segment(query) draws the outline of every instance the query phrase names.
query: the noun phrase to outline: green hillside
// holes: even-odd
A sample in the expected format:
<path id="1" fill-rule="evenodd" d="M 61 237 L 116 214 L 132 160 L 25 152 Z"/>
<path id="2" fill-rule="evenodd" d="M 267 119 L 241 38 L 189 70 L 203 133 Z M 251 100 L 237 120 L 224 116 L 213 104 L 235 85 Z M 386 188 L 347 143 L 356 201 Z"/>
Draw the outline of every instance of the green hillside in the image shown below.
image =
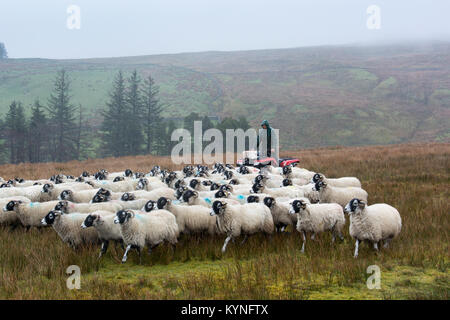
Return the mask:
<path id="1" fill-rule="evenodd" d="M 101 121 L 98 110 L 103 106 L 114 75 L 120 69 L 127 73 L 136 69 L 144 76 L 151 73 L 160 87 L 161 99 L 166 105 L 165 116 L 178 117 L 194 112 L 202 114 L 237 117 L 244 114 L 255 127 L 265 117 L 276 127 L 281 129 L 281 141 L 284 148 L 336 145 L 388 144 L 415 141 L 450 141 L 450 43 L 436 43 L 431 44 L 364 47 L 360 46 L 320 47 L 232 52 L 212 52 L 115 58 L 72 60 L 14 59 L 0 61 L 0 117 L 6 113 L 9 103 L 15 99 L 29 105 L 37 98 L 46 103 L 56 71 L 62 68 L 67 70 L 72 81 L 72 95 L 74 104 L 81 104 L 91 112 L 91 119 L 96 122 Z"/>

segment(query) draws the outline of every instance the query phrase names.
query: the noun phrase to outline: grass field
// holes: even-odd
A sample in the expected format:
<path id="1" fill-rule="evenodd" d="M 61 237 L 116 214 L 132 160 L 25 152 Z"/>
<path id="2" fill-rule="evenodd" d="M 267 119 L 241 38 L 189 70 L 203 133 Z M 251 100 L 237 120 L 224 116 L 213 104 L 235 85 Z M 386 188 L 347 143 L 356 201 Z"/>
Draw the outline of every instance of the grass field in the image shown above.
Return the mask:
<path id="1" fill-rule="evenodd" d="M 301 166 L 330 176 L 357 176 L 369 194 L 369 203 L 385 202 L 397 207 L 402 217 L 403 227 L 400 236 L 392 242 L 392 246 L 377 253 L 365 244 L 361 246 L 359 258 L 353 259 L 354 243 L 348 234 L 348 221 L 345 230 L 345 241 L 331 245 L 329 234 L 320 235 L 316 241 L 308 240 L 305 254 L 300 253 L 301 239 L 299 233 L 277 234 L 268 239 L 258 235 L 250 238 L 246 244 L 231 243 L 223 256 L 220 251 L 224 238 L 182 238 L 174 253 L 168 246 L 157 247 L 150 257 L 145 251 L 141 266 L 135 253 L 131 253 L 125 266 L 120 264 L 122 249 L 113 247 L 101 260 L 97 260 L 98 247 L 83 248 L 76 252 L 64 245 L 52 229 L 25 231 L 19 228 L 13 231 L 6 227 L 0 228 L 0 299 L 258 299 L 449 299 L 450 282 L 449 265 L 449 241 L 450 143 L 431 143 L 365 147 L 342 147 L 300 150 L 285 155 L 301 157 Z M 78 175 L 84 170 L 92 171 L 105 167 L 111 172 L 125 169 L 148 170 L 154 164 L 173 168 L 169 159 L 144 157 L 114 159 L 100 159 L 81 162 L 11 165 L 0 166 L 0 177 L 44 178 L 58 172 Z M 82 274 L 80 290 L 67 290 L 65 269 L 71 265 L 79 265 Z M 381 290 L 368 290 L 366 268 L 375 264 L 381 268 Z"/>

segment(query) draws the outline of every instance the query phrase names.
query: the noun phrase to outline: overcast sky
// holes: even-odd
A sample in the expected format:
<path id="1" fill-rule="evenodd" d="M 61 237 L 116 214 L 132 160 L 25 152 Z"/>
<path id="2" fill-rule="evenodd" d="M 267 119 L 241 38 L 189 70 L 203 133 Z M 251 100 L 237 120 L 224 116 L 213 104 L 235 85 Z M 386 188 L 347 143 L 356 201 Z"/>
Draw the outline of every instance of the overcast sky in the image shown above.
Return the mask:
<path id="1" fill-rule="evenodd" d="M 11 58 L 35 57 L 50 58 L 78 58 L 123 56 L 218 50 L 226 51 L 356 43 L 409 40 L 450 40 L 450 0 L 234 0 L 0 0 L 0 42 L 4 42 Z M 69 15 L 66 11 L 71 4 L 80 7 L 81 28 L 71 30 L 66 26 Z M 366 11 L 371 4 L 380 7 L 380 30 L 371 30 L 366 26 L 369 15 Z"/>

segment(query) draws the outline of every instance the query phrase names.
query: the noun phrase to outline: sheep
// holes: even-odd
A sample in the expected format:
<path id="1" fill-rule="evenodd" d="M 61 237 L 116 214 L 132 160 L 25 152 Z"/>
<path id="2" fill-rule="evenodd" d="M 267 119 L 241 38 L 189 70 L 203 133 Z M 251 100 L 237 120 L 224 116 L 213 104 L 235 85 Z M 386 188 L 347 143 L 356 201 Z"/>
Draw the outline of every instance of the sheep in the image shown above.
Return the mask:
<path id="1" fill-rule="evenodd" d="M 41 194 L 41 189 L 42 187 L 38 185 L 34 186 L 20 188 L 16 187 L 1 188 L 0 191 L 0 198 L 8 198 L 18 196 L 22 196 L 28 198 L 29 200 L 34 202 L 38 202 L 42 201 Z"/>
<path id="2" fill-rule="evenodd" d="M 288 187 L 272 188 L 268 188 L 263 185 L 259 183 L 255 183 L 252 187 L 250 191 L 250 193 L 254 193 L 258 194 L 260 193 L 264 193 L 276 198 L 276 197 L 280 197 L 299 198 L 305 197 L 305 190 L 299 187 Z"/>
<path id="3" fill-rule="evenodd" d="M 124 193 L 121 198 L 122 201 L 138 200 L 139 199 L 153 200 L 155 201 L 159 199 L 161 197 L 165 197 L 169 199 L 173 200 L 177 199 L 175 195 L 175 190 L 169 188 L 165 186 L 164 188 L 161 188 L 150 191 L 141 190 L 137 191 Z"/>
<path id="4" fill-rule="evenodd" d="M 233 240 L 241 235 L 245 236 L 243 241 L 244 243 L 248 236 L 259 232 L 263 232 L 266 234 L 272 234 L 274 227 L 273 219 L 269 208 L 262 204 L 256 203 L 250 203 L 242 205 L 229 205 L 225 202 L 217 199 L 213 204 L 210 214 L 212 216 L 217 216 L 217 223 L 219 230 L 227 235 L 222 250 L 223 254 L 226 250 L 227 245 L 230 240 Z"/>
<path id="5" fill-rule="evenodd" d="M 198 205 L 186 206 L 188 205 L 178 205 L 164 197 L 158 198 L 157 205 L 158 209 L 165 209 L 172 213 L 176 218 L 180 233 L 191 234 L 206 232 L 211 235 L 217 234 L 218 232 L 216 225 L 216 218 L 209 215 L 210 208 Z"/>
<path id="6" fill-rule="evenodd" d="M 374 249 L 378 251 L 378 244 L 380 241 L 384 241 L 384 247 L 387 248 L 391 240 L 397 236 L 400 232 L 402 227 L 402 223 L 400 215 L 397 209 L 385 203 L 380 203 L 367 206 L 366 201 L 354 197 L 345 207 L 345 212 L 349 214 L 350 220 L 349 232 L 352 238 L 356 239 L 355 246 L 354 257 L 357 258 L 359 246 L 359 242 L 364 240 L 373 243 Z"/>
<path id="7" fill-rule="evenodd" d="M 138 181 L 135 189 L 138 190 L 152 191 L 161 188 L 167 188 L 168 186 L 164 183 L 160 181 L 155 178 L 140 178 Z M 129 191 L 131 190 L 126 190 Z"/>
<path id="8" fill-rule="evenodd" d="M 297 221 L 297 217 L 293 215 L 289 214 L 290 206 L 288 202 L 277 201 L 274 197 L 265 197 L 262 202 L 270 209 L 273 219 L 274 224 L 277 232 L 284 232 L 285 228 L 290 225 L 296 226 Z M 305 202 L 308 200 L 304 198 Z"/>
<path id="9" fill-rule="evenodd" d="M 59 201 L 52 201 L 39 203 L 37 202 L 25 202 L 18 200 L 12 200 L 3 208 L 3 212 L 12 211 L 16 212 L 18 218 L 23 226 L 27 228 L 27 230 L 33 227 L 41 227 L 41 221 L 45 216 L 48 212 L 52 210 Z"/>
<path id="10" fill-rule="evenodd" d="M 274 188 L 279 187 L 282 183 L 283 177 L 274 175 L 264 175 L 260 174 L 254 179 L 253 183 L 260 183 L 265 186 L 270 188 Z"/>
<path id="11" fill-rule="evenodd" d="M 300 168 L 293 168 L 291 165 L 283 166 L 282 173 L 285 178 L 299 178 L 308 180 L 308 181 L 312 179 L 315 173 L 306 169 Z"/>
<path id="12" fill-rule="evenodd" d="M 331 178 L 326 178 L 323 174 L 319 173 L 316 173 L 311 180 L 311 182 L 315 184 L 316 183 L 320 181 L 322 181 L 327 182 L 329 186 L 330 185 L 336 187 L 356 187 L 361 188 L 361 184 L 360 180 L 355 177 L 351 177 Z"/>
<path id="13" fill-rule="evenodd" d="M 101 189 L 93 189 L 91 190 L 83 190 L 79 191 L 67 190 L 63 190 L 60 194 L 58 198 L 60 200 L 65 200 L 78 203 L 89 203 L 91 200 Z"/>
<path id="14" fill-rule="evenodd" d="M 58 184 L 56 185 L 52 183 L 47 183 L 42 186 L 42 188 L 40 196 L 40 201 L 46 201 L 57 200 L 60 195 L 62 191 L 67 190 L 77 191 L 93 189 L 91 185 L 83 183 L 84 184 L 76 183 L 68 183 Z"/>
<path id="15" fill-rule="evenodd" d="M 368 195 L 366 191 L 360 188 L 354 187 L 348 187 L 344 188 L 334 187 L 329 185 L 323 181 L 318 181 L 313 188 L 313 191 L 318 191 L 319 195 L 320 203 L 337 203 L 344 208 L 352 198 L 357 198 L 361 199 L 367 202 Z"/>
<path id="16" fill-rule="evenodd" d="M 302 234 L 303 240 L 301 252 L 303 253 L 305 249 L 306 239 L 306 233 L 311 231 L 312 235 L 311 239 L 314 239 L 316 234 L 326 231 L 331 231 L 332 235 L 332 242 L 334 242 L 337 235 L 343 241 L 342 230 L 345 224 L 345 219 L 342 207 L 338 204 L 334 203 L 324 204 L 309 204 L 302 200 L 294 200 L 291 205 L 290 213 L 293 215 L 297 214 L 297 223 L 296 230 Z"/>
<path id="17" fill-rule="evenodd" d="M 41 224 L 45 226 L 49 226 L 51 225 L 63 242 L 68 244 L 75 249 L 83 244 L 95 244 L 99 242 L 98 232 L 94 229 L 84 229 L 79 228 L 89 214 L 75 213 L 65 214 L 60 211 L 51 210 L 41 221 Z"/>
<path id="18" fill-rule="evenodd" d="M 283 187 L 296 185 L 298 186 L 302 186 L 306 185 L 310 183 L 311 182 L 306 179 L 300 178 L 289 179 L 291 178 L 285 178 L 284 180 L 283 178 L 281 185 L 279 186 Z"/>
<path id="19" fill-rule="evenodd" d="M 141 249 L 147 245 L 149 253 L 150 253 L 152 249 L 161 243 L 167 241 L 174 246 L 177 244 L 177 239 L 179 235 L 179 229 L 175 217 L 173 214 L 170 223 L 168 222 L 169 218 L 151 214 L 140 214 L 131 210 L 119 210 L 114 219 L 114 224 L 120 224 L 121 232 L 123 240 L 126 245 L 126 249 L 121 263 L 126 263 L 128 251 L 132 248 L 135 248 L 138 252 L 140 260 L 141 262 Z"/>
<path id="20" fill-rule="evenodd" d="M 62 200 L 57 202 L 53 209 L 57 211 L 61 211 L 66 214 L 75 212 L 82 213 L 91 213 L 95 211 L 107 211 L 113 213 L 117 212 L 123 208 L 122 204 L 117 202 L 112 202 L 88 203 L 74 203 L 66 200 Z"/>
<path id="21" fill-rule="evenodd" d="M 112 192 L 127 192 L 132 191 L 137 189 L 138 184 L 141 180 L 128 180 L 116 182 L 114 182 L 107 180 L 102 180 L 100 181 L 92 181 L 93 184 L 95 188 L 102 188 L 102 187 L 111 191 Z"/>
<path id="22" fill-rule="evenodd" d="M 113 241 L 121 243 L 123 250 L 123 242 L 121 230 L 119 225 L 114 223 L 114 219 L 116 215 L 108 211 L 108 215 L 102 215 L 97 212 L 93 212 L 86 217 L 81 227 L 82 229 L 93 227 L 97 230 L 99 239 L 103 243 L 100 250 L 99 257 L 100 259 L 104 253 L 105 254 L 109 245 L 109 241 Z"/>
<path id="23" fill-rule="evenodd" d="M 20 224 L 20 220 L 19 220 L 15 211 L 6 211 L 8 212 L 4 212 L 0 213 L 0 225 L 9 225 L 13 228 Z M 22 196 L 15 196 L 17 197 L 7 198 L 1 198 L 0 201 L 0 208 L 4 208 L 11 200 L 20 201 L 27 203 L 31 201 L 27 198 Z"/>

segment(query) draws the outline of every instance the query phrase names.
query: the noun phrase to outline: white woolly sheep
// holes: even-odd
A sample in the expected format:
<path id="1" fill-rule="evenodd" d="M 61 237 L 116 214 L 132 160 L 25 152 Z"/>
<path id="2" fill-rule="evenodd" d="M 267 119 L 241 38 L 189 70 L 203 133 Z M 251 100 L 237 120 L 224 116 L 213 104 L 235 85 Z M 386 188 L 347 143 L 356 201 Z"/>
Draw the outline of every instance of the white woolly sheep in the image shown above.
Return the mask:
<path id="1" fill-rule="evenodd" d="M 105 254 L 107 250 L 109 245 L 109 241 L 113 241 L 117 243 L 121 243 L 124 250 L 121 229 L 119 225 L 114 223 L 114 220 L 116 216 L 115 214 L 111 214 L 111 212 L 106 212 L 109 214 L 99 214 L 99 212 L 93 212 L 86 217 L 81 227 L 82 229 L 93 227 L 97 230 L 99 239 L 103 243 L 100 250 L 99 257 L 100 259 L 104 253 Z"/>
<path id="2" fill-rule="evenodd" d="M 99 242 L 98 232 L 94 228 L 84 229 L 80 227 L 88 215 L 88 214 L 77 213 L 65 214 L 60 211 L 51 210 L 41 221 L 42 225 L 47 226 L 51 225 L 63 242 L 68 244 L 74 249 L 83 244 L 95 244 Z"/>
<path id="3" fill-rule="evenodd" d="M 54 206 L 54 210 L 61 211 L 64 213 L 72 213 L 76 212 L 81 213 L 91 213 L 95 211 L 107 211 L 113 213 L 117 212 L 123 208 L 121 203 L 117 201 L 113 201 L 96 203 L 75 203 L 65 200 L 61 200 Z"/>
<path id="4" fill-rule="evenodd" d="M 223 254 L 225 252 L 228 242 L 242 235 L 245 237 L 242 243 L 244 243 L 248 236 L 260 232 L 267 234 L 272 234 L 274 229 L 273 219 L 269 208 L 263 204 L 257 203 L 249 203 L 242 205 L 229 205 L 225 202 L 217 199 L 213 204 L 210 214 L 212 216 L 217 216 L 217 223 L 219 230 L 227 235 L 222 250 Z"/>
<path id="5" fill-rule="evenodd" d="M 179 235 L 179 231 L 175 216 L 172 215 L 170 222 L 167 216 L 163 217 L 159 215 L 149 214 L 144 214 L 131 210 L 120 210 L 116 215 L 113 223 L 120 224 L 121 231 L 123 240 L 126 246 L 126 249 L 121 263 L 126 263 L 128 251 L 132 248 L 135 248 L 138 252 L 139 257 L 141 260 L 141 249 L 147 245 L 149 253 L 150 253 L 152 249 L 161 243 L 167 241 L 175 247 Z"/>
<path id="6" fill-rule="evenodd" d="M 177 204 L 173 201 L 162 196 L 157 202 L 158 209 L 165 209 L 172 213 L 176 218 L 180 233 L 189 234 L 193 234 L 206 232 L 211 235 L 219 233 L 216 226 L 216 218 L 209 215 L 210 209 L 206 207 L 198 205 L 192 205 L 192 206 Z"/>
<path id="7" fill-rule="evenodd" d="M 284 232 L 285 228 L 290 225 L 295 226 L 297 223 L 297 217 L 289 213 L 290 205 L 288 201 L 280 201 L 272 197 L 265 197 L 262 202 L 270 209 L 273 219 L 274 224 L 277 232 Z M 305 201 L 310 202 L 305 198 L 302 199 Z"/>
<path id="8" fill-rule="evenodd" d="M 16 226 L 20 224 L 20 221 L 15 211 L 8 211 L 4 212 L 0 212 L 0 225 L 9 225 L 13 228 L 18 227 Z M 0 201 L 0 208 L 4 208 L 9 202 L 13 200 L 17 201 L 21 201 L 25 203 L 29 203 L 31 201 L 27 198 L 22 196 L 15 196 L 17 197 L 7 198 L 1 198 Z"/>
<path id="9" fill-rule="evenodd" d="M 18 196 L 22 196 L 27 198 L 31 201 L 35 202 L 39 202 L 42 201 L 41 196 L 41 192 L 42 186 L 37 185 L 35 186 L 25 187 L 21 188 L 15 187 L 4 188 L 0 188 L 0 198 L 8 198 Z"/>
<path id="10" fill-rule="evenodd" d="M 315 184 L 316 183 L 320 181 L 326 182 L 329 185 L 337 187 L 356 187 L 361 188 L 361 183 L 359 179 L 355 177 L 351 177 L 331 178 L 326 178 L 323 174 L 319 173 L 316 173 L 311 180 L 311 182 Z"/>
<path id="11" fill-rule="evenodd" d="M 335 187 L 328 185 L 326 182 L 320 181 L 315 184 L 312 191 L 318 191 L 319 195 L 320 203 L 337 203 L 344 208 L 352 198 L 357 198 L 361 199 L 367 202 L 368 195 L 366 191 L 360 188 L 354 187 L 347 187 L 343 188 Z"/>
<path id="12" fill-rule="evenodd" d="M 77 191 L 93 189 L 94 188 L 90 185 L 85 183 L 78 183 L 74 182 L 76 183 L 68 183 L 56 184 L 50 183 L 44 184 L 41 188 L 40 202 L 41 201 L 46 201 L 57 200 L 61 193 L 65 190 Z"/>
<path id="13" fill-rule="evenodd" d="M 358 257 L 359 242 L 364 240 L 373 243 L 374 249 L 378 251 L 378 243 L 383 240 L 384 244 L 384 247 L 387 248 L 391 240 L 397 236 L 400 232 L 402 227 L 402 223 L 400 215 L 397 209 L 387 204 L 383 203 L 375 204 L 368 206 L 364 200 L 354 198 L 345 206 L 345 212 L 349 214 L 350 220 L 349 233 L 356 240 L 355 245 L 354 257 Z"/>
<path id="14" fill-rule="evenodd" d="M 306 234 L 308 232 L 312 233 L 312 239 L 314 239 L 315 235 L 326 231 L 331 231 L 332 235 L 332 242 L 334 242 L 337 235 L 343 241 L 342 230 L 345 224 L 345 219 L 342 207 L 336 203 L 322 204 L 309 204 L 302 200 L 293 200 L 290 211 L 292 215 L 297 214 L 297 225 L 296 227 L 297 231 L 301 233 L 303 238 L 303 242 L 301 252 L 305 252 Z"/>
<path id="15" fill-rule="evenodd" d="M 49 211 L 53 210 L 58 201 L 53 201 L 38 203 L 40 202 L 27 202 L 12 200 L 3 208 L 3 212 L 12 211 L 16 212 L 18 218 L 23 226 L 29 229 L 32 227 L 41 227 L 41 220 L 46 216 Z"/>
<path id="16" fill-rule="evenodd" d="M 142 199 L 157 201 L 160 197 L 165 197 L 169 199 L 174 200 L 176 199 L 175 192 L 173 189 L 166 187 L 163 188 L 155 189 L 156 190 L 148 191 L 142 190 L 124 193 L 121 198 L 121 200 L 126 201 L 128 201 Z"/>

